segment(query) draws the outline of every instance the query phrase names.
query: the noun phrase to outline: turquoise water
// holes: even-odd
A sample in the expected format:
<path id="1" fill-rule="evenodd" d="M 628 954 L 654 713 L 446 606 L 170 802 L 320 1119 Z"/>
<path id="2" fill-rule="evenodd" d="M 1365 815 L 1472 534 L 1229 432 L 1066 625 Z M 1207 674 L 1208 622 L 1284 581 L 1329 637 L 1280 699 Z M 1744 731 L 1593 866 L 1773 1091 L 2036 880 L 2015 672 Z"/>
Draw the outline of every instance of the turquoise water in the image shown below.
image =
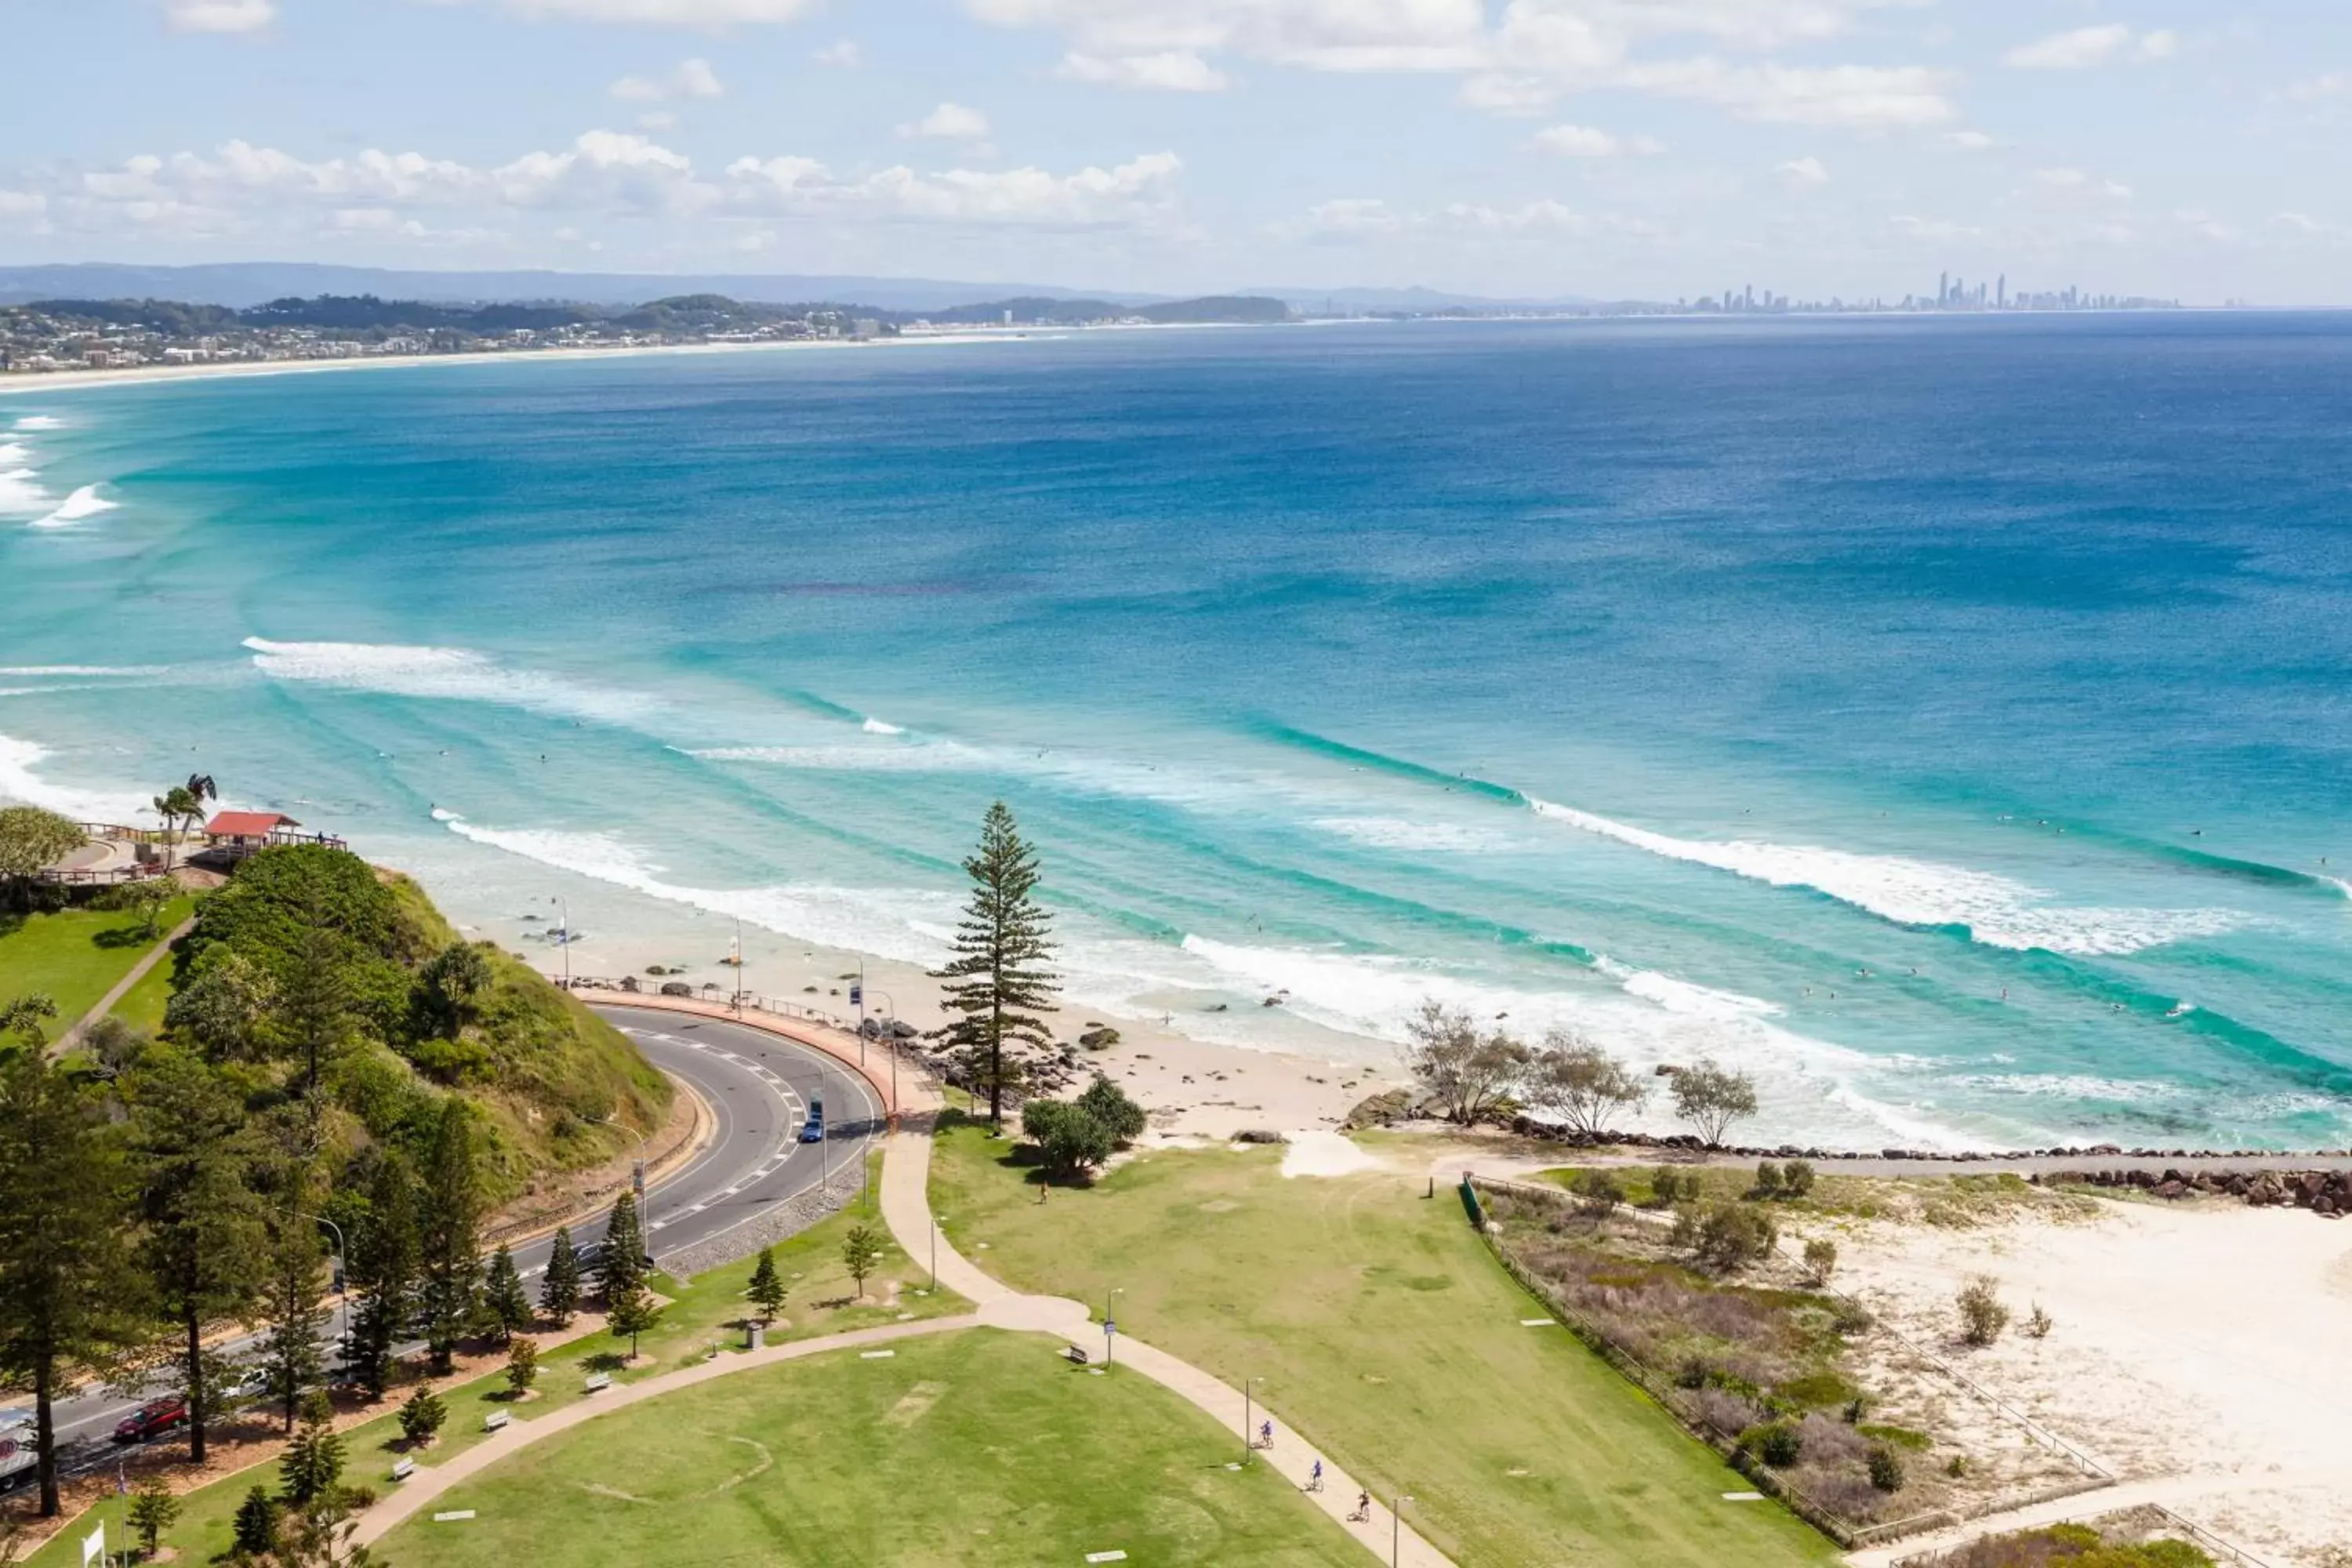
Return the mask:
<path id="1" fill-rule="evenodd" d="M 507 939 L 552 895 L 573 900 L 577 963 L 700 917 L 912 962 L 937 955 L 979 812 L 1001 795 L 1044 847 L 1075 998 L 1088 1016 L 1160 1016 L 1202 1037 L 1384 1060 L 1412 1005 L 1433 994 L 1525 1028 L 1581 1027 L 1647 1063 L 1716 1054 L 1759 1074 L 1770 1131 L 1853 1143 L 2352 1142 L 2352 905 L 2342 884 L 2352 667 L 2352 324 L 2344 318 L 2224 316 L 2002 321 L 1473 324 L 1097 334 L 982 345 L 411 368 L 23 395 L 0 400 L 0 791 L 116 816 L 199 763 L 240 804 L 277 806 L 421 873 L 460 915 Z"/>

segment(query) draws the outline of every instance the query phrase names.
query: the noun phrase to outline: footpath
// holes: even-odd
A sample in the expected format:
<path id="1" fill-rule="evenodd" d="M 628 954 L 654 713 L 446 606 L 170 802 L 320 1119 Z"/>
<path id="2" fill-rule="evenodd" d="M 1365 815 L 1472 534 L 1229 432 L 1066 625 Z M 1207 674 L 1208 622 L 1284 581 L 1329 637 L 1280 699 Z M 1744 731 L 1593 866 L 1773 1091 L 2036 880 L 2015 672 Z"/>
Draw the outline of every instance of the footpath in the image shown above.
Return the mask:
<path id="1" fill-rule="evenodd" d="M 880 1202 L 885 1223 L 908 1259 L 929 1259 L 936 1246 L 938 1283 L 973 1302 L 976 1310 L 955 1317 L 857 1331 L 733 1354 L 607 1391 L 538 1419 L 512 1424 L 443 1465 L 423 1468 L 357 1517 L 352 1539 L 362 1544 L 374 1542 L 464 1479 L 515 1452 L 600 1415 L 713 1379 L 827 1352 L 980 1326 L 1034 1333 L 1085 1345 L 1098 1332 L 1085 1304 L 1066 1299 L 1017 1292 L 963 1258 L 937 1232 L 927 1197 L 933 1126 L 942 1100 L 928 1082 L 903 1068 L 893 1083 L 887 1062 L 862 1063 L 857 1040 L 804 1021 L 693 1001 L 633 995 L 614 1003 L 713 1016 L 821 1049 L 861 1071 L 884 1097 L 895 1128 L 885 1145 Z M 1279 1415 L 1206 1372 L 1147 1342 L 1121 1335 L 1113 1376 L 1131 1373 L 1150 1378 L 1238 1434 L 1249 1419 L 1273 1422 L 1275 1445 L 1255 1457 L 1280 1474 L 1375 1558 L 1415 1568 L 1453 1568 L 1453 1561 L 1376 1501 L 1364 1518 L 1353 1511 L 1362 1484 L 1281 1421 Z M 1320 1490 L 1306 1489 L 1317 1462 L 1323 1467 Z"/>

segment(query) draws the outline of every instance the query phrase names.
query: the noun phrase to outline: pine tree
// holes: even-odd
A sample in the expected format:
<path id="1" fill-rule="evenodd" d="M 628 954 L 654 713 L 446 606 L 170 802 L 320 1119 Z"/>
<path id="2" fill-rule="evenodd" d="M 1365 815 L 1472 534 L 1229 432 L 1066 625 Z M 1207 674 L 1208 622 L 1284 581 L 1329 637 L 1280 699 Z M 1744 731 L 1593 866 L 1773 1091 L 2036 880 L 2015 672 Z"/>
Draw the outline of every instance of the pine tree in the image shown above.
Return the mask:
<path id="1" fill-rule="evenodd" d="M 534 1321 L 533 1310 L 508 1246 L 500 1244 L 488 1267 L 481 1298 L 485 1320 L 496 1329 L 501 1345 L 511 1345 L 515 1332 L 529 1329 Z"/>
<path id="2" fill-rule="evenodd" d="M 427 1386 L 419 1384 L 401 1407 L 397 1416 L 404 1437 L 413 1447 L 429 1443 L 446 1422 L 448 1414 L 446 1404 Z"/>
<path id="3" fill-rule="evenodd" d="M 266 1274 L 259 1305 L 265 1325 L 261 1363 L 288 1433 L 291 1434 L 307 1395 L 323 1381 L 326 1368 L 320 1336 L 329 1315 L 320 1303 L 321 1273 L 326 1253 L 323 1233 L 316 1219 L 322 1184 L 315 1159 L 281 1153 L 270 1160 L 262 1217 Z"/>
<path id="4" fill-rule="evenodd" d="M 454 1094 L 444 1100 L 434 1133 L 424 1176 L 419 1228 L 420 1281 L 417 1294 L 418 1318 L 436 1372 L 448 1372 L 457 1343 L 475 1321 L 478 1309 L 478 1227 L 484 1203 L 476 1159 L 472 1106 Z"/>
<path id="5" fill-rule="evenodd" d="M 600 1291 L 609 1308 L 630 1289 L 642 1284 L 645 1275 L 643 1234 L 634 1194 L 624 1191 L 614 1205 L 596 1262 Z"/>
<path id="6" fill-rule="evenodd" d="M 392 1379 L 394 1349 L 405 1336 L 414 1310 L 419 1246 L 416 1227 L 417 1184 L 412 1166 L 397 1151 L 389 1151 L 378 1161 L 370 1181 L 366 1211 L 352 1233 L 352 1279 L 362 1296 L 354 1321 L 352 1356 L 359 1377 L 373 1395 L 381 1399 Z"/>
<path id="7" fill-rule="evenodd" d="M 559 1329 L 568 1327 L 578 1308 L 581 1297 L 581 1279 L 577 1255 L 568 1227 L 559 1227 L 552 1243 L 540 1297 L 540 1306 Z"/>
<path id="8" fill-rule="evenodd" d="M 331 1406 L 323 1392 L 313 1393 L 304 1403 L 301 1426 L 280 1458 L 280 1494 L 290 1507 L 298 1510 L 336 1497 L 345 1461 L 345 1444 L 331 1427 Z"/>
<path id="9" fill-rule="evenodd" d="M 133 1265 L 126 1241 L 131 1208 L 129 1184 L 119 1148 L 100 1110 L 39 1052 L 0 1053 L 0 1380 L 32 1384 L 41 1517 L 55 1518 L 60 1511 L 53 1406 L 64 1368 L 100 1364 L 112 1353 L 136 1344 L 148 1329 L 142 1277 Z"/>
<path id="10" fill-rule="evenodd" d="M 627 1335 L 631 1342 L 630 1360 L 637 1359 L 639 1336 L 658 1324 L 661 1311 L 641 1281 L 625 1283 L 608 1304 L 608 1327 L 614 1336 Z"/>
<path id="11" fill-rule="evenodd" d="M 1009 1079 L 1003 1053 L 1008 1040 L 1049 1045 L 1047 1027 L 1034 1014 L 1053 1011 L 1057 977 L 1050 969 L 1049 918 L 1032 896 L 1040 878 L 1034 850 L 1021 837 L 1010 810 L 1001 801 L 992 805 L 984 817 L 978 853 L 963 864 L 974 888 L 952 943 L 955 957 L 933 976 L 950 982 L 942 987 L 941 1005 L 956 1016 L 930 1036 L 959 1049 L 970 1071 L 988 1086 L 992 1123 L 1002 1130 L 1003 1092 Z"/>
<path id="12" fill-rule="evenodd" d="M 351 976 L 357 959 L 351 940 L 327 924 L 320 902 L 311 900 L 312 918 L 302 925 L 280 977 L 279 1005 L 272 1021 L 272 1042 L 279 1052 L 295 1058 L 301 1068 L 300 1092 L 315 1125 L 325 1106 L 320 1092 L 326 1070 L 345 1053 L 357 1036 L 356 1005 Z"/>
<path id="13" fill-rule="evenodd" d="M 854 1277 L 859 1297 L 864 1296 L 864 1281 L 879 1265 L 885 1255 L 885 1245 L 878 1231 L 868 1226 L 859 1225 L 852 1227 L 845 1237 L 843 1248 L 844 1267 Z"/>
<path id="14" fill-rule="evenodd" d="M 260 1559 L 276 1551 L 280 1507 L 263 1487 L 257 1483 L 252 1487 L 235 1512 L 233 1527 L 233 1557 Z"/>
<path id="15" fill-rule="evenodd" d="M 202 1466 L 207 1454 L 207 1426 L 215 1412 L 204 1334 L 207 1324 L 249 1320 L 260 1298 L 267 1271 L 267 1233 L 249 1178 L 256 1149 L 245 1134 L 246 1112 L 241 1098 L 209 1066 L 184 1051 L 156 1051 L 125 1083 L 131 1170 L 139 1185 L 140 1260 L 152 1285 L 159 1311 L 176 1331 L 178 1378 L 188 1403 L 192 1462 Z"/>
<path id="16" fill-rule="evenodd" d="M 780 1313 L 787 1299 L 787 1288 L 777 1270 L 771 1247 L 763 1247 L 761 1250 L 746 1294 L 760 1310 L 763 1323 L 772 1322 Z"/>
<path id="17" fill-rule="evenodd" d="M 150 1476 L 137 1489 L 127 1507 L 127 1522 L 130 1529 L 140 1540 L 144 1555 L 151 1558 L 156 1554 L 161 1536 L 180 1516 L 182 1504 L 161 1478 Z"/>

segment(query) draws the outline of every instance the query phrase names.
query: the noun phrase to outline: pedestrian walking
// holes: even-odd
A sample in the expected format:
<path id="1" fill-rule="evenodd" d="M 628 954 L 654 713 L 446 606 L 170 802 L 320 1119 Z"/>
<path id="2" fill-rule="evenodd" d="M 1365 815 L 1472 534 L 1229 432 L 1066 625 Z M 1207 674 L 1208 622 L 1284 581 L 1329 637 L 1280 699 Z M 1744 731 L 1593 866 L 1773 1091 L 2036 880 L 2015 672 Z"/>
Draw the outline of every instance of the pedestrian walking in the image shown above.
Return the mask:
<path id="1" fill-rule="evenodd" d="M 1318 1492 L 1322 1489 L 1323 1465 L 1318 1457 L 1313 1463 L 1310 1473 L 1309 1490 Z"/>
<path id="2" fill-rule="evenodd" d="M 1351 1521 L 1368 1521 L 1370 1518 L 1370 1500 L 1369 1491 L 1360 1492 L 1359 1501 L 1355 1512 L 1349 1516 Z"/>
<path id="3" fill-rule="evenodd" d="M 1270 1421 L 1262 1422 L 1260 1431 L 1260 1447 L 1270 1451 L 1275 1437 Z"/>

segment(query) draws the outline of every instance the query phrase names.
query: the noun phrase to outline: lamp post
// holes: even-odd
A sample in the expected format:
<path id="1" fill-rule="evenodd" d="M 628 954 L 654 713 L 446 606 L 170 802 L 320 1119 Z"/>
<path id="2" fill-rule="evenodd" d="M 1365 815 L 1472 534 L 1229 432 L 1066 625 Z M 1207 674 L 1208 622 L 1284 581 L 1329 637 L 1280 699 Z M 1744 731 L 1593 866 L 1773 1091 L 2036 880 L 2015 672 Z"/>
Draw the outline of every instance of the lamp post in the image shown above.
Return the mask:
<path id="1" fill-rule="evenodd" d="M 1392 1525 L 1391 1568 L 1399 1568 L 1401 1551 L 1401 1508 L 1415 1500 L 1411 1495 L 1399 1494 L 1392 1499 L 1391 1507 Z"/>
<path id="2" fill-rule="evenodd" d="M 562 917 L 562 940 L 560 944 L 562 949 L 563 986 L 568 992 L 572 984 L 571 963 L 569 953 L 572 934 L 568 910 L 568 900 L 562 896 L 555 896 L 552 900 L 559 904 Z"/>
<path id="3" fill-rule="evenodd" d="M 891 1083 L 888 1118 L 894 1131 L 899 1109 L 898 1083 L 896 1021 L 895 1002 L 887 992 L 877 991 L 876 994 L 887 1009 L 882 1016 L 887 1019 L 886 1043 L 889 1053 L 891 1068 Z"/>
<path id="4" fill-rule="evenodd" d="M 1112 1288 L 1106 1296 L 1106 1308 L 1103 1320 L 1106 1341 L 1106 1370 L 1115 1364 L 1115 1342 L 1116 1326 L 1112 1311 L 1112 1303 L 1116 1297 L 1125 1293 L 1124 1288 Z"/>
<path id="5" fill-rule="evenodd" d="M 929 1261 L 930 1290 L 935 1295 L 939 1286 L 937 1268 L 937 1252 L 939 1237 L 942 1227 L 940 1217 L 935 1215 L 931 1217 L 929 1243 L 930 1252 Z"/>
<path id="6" fill-rule="evenodd" d="M 637 1152 L 633 1159 L 632 1189 L 641 1209 L 646 1193 L 646 1163 L 644 1153 L 651 1136 L 651 1131 L 637 1134 Z M 619 1121 L 619 1111 L 617 1107 L 612 1115 L 591 1121 L 588 1125 L 621 1126 L 625 1133 L 628 1130 Z"/>
<path id="7" fill-rule="evenodd" d="M 1251 1417 L 1253 1413 L 1252 1390 L 1254 1386 L 1265 1381 L 1261 1377 L 1245 1378 L 1244 1385 L 1244 1419 L 1243 1425 L 1243 1434 L 1244 1440 L 1244 1463 L 1246 1463 L 1255 1447 L 1251 1433 Z"/>

